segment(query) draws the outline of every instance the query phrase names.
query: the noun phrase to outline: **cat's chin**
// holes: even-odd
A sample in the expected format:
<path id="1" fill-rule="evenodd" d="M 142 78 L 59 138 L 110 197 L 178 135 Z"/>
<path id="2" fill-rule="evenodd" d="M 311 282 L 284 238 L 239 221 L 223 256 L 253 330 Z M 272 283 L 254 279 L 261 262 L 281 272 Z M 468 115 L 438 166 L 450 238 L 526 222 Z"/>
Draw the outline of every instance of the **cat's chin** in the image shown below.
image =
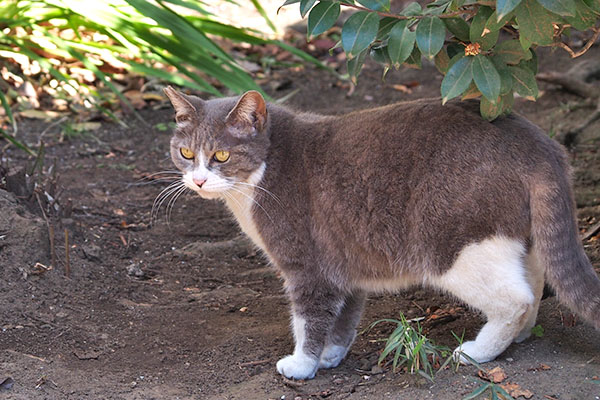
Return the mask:
<path id="1" fill-rule="evenodd" d="M 212 192 L 196 190 L 195 191 L 198 195 L 204 199 L 214 200 L 215 199 L 220 199 L 223 197 L 221 193 L 217 192 Z"/>

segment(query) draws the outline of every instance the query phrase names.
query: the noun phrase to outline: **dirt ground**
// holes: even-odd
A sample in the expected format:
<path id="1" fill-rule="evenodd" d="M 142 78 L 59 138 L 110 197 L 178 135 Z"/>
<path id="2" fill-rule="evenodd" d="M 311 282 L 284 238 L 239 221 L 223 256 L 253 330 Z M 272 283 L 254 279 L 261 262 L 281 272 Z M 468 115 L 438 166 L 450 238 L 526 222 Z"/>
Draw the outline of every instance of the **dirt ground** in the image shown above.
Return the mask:
<path id="1" fill-rule="evenodd" d="M 107 121 L 98 131 L 59 142 L 60 124 L 49 128 L 49 122 L 22 120 L 19 131 L 33 144 L 40 132 L 46 130 L 45 171 L 55 162 L 63 207 L 70 202 L 72 211 L 55 226 L 56 266 L 47 271 L 35 263 L 51 264 L 47 227 L 36 202 L 28 203 L 0 189 L 0 399 L 462 399 L 481 384 L 474 367 L 441 371 L 433 384 L 418 377 L 375 366 L 383 344 L 377 340 L 389 334 L 394 327 L 386 324 L 358 337 L 346 359 L 337 369 L 320 371 L 313 381 L 291 383 L 276 373 L 275 362 L 293 349 L 287 302 L 278 276 L 241 236 L 235 222 L 222 205 L 189 195 L 177 200 L 168 225 L 163 204 L 157 224 L 150 225 L 152 203 L 166 183 L 159 181 L 138 181 L 146 175 L 173 168 L 168 153 L 170 132 L 158 128 L 172 120 L 173 112 L 167 104 L 161 109 L 140 111 L 150 127 L 131 121 L 129 129 Z M 538 321 L 545 333 L 510 348 L 486 368 L 500 366 L 508 376 L 506 380 L 532 392 L 534 399 L 600 399 L 600 334 L 574 317 L 552 297 L 543 301 Z M 381 83 L 379 67 L 368 65 L 354 94 L 347 96 L 348 88 L 334 77 L 309 67 L 273 74 L 264 87 L 276 98 L 298 90 L 286 104 L 301 109 L 334 114 L 409 99 L 438 96 L 441 76 L 427 63 L 421 71 L 407 70 L 392 73 Z M 473 338 L 483 321 L 477 314 L 441 294 L 419 289 L 400 294 L 371 296 L 360 329 L 381 318 L 396 318 L 401 310 L 408 318 L 425 317 L 424 330 L 433 341 L 455 347 L 452 331 Z M 583 139 L 571 152 L 581 232 L 600 222 L 600 122 L 586 129 Z M 567 113 L 563 104 L 580 100 L 549 85 L 540 85 L 544 93 L 535 104 L 518 98 L 514 108 L 551 133 L 579 123 L 591 112 L 589 108 Z M 22 152 L 10 147 L 0 155 L 10 174 L 31 163 Z M 542 70 L 569 68 L 565 54 L 544 52 L 540 63 Z M 596 234 L 583 243 L 596 269 L 600 269 L 600 237 Z M 63 230 L 69 232 L 69 277 L 65 276 L 66 257 Z M 585 57 L 600 60 L 600 49 L 595 47 Z M 411 94 L 393 88 L 400 84 L 413 88 Z"/>

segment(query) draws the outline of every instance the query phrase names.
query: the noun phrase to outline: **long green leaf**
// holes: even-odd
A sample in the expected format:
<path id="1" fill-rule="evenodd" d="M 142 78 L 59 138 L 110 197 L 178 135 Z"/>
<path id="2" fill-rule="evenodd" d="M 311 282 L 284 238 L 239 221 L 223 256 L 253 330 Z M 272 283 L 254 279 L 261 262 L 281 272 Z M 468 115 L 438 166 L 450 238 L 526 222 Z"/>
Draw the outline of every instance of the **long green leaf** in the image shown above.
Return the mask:
<path id="1" fill-rule="evenodd" d="M 339 17 L 341 9 L 339 3 L 328 1 L 322 1 L 312 9 L 308 17 L 307 31 L 307 35 L 309 38 L 323 33 L 332 27 Z"/>
<path id="2" fill-rule="evenodd" d="M 269 27 L 273 32 L 277 33 L 277 28 L 268 16 L 268 15 L 258 0 L 251 0 L 252 3 L 256 9 L 263 18 Z"/>
<path id="3" fill-rule="evenodd" d="M 446 32 L 446 27 L 440 18 L 434 16 L 432 17 L 427 17 L 422 19 L 417 26 L 416 33 L 416 42 L 423 55 L 431 59 L 440 51 L 443 46 Z"/>
<path id="4" fill-rule="evenodd" d="M 472 69 L 473 57 L 463 57 L 456 62 L 448 71 L 442 82 L 441 88 L 442 102 L 444 104 L 451 99 L 458 96 L 468 88 L 473 78 Z"/>
<path id="5" fill-rule="evenodd" d="M 342 46 L 345 52 L 352 58 L 367 48 L 375 39 L 378 31 L 379 23 L 379 19 L 377 14 L 365 11 L 359 11 L 350 16 L 342 28 Z"/>
<path id="6" fill-rule="evenodd" d="M 541 45 L 548 45 L 552 44 L 554 31 L 553 23 L 553 19 L 549 12 L 535 0 L 523 0 L 515 10 L 516 20 L 519 26 L 519 33 L 520 37 L 524 37 L 529 42 Z"/>
<path id="7" fill-rule="evenodd" d="M 412 52 L 415 44 L 416 33 L 411 31 L 408 28 L 407 21 L 399 21 L 391 30 L 389 34 L 388 49 L 388 53 L 393 65 L 397 68 L 408 59 Z"/>
<path id="8" fill-rule="evenodd" d="M 481 92 L 490 102 L 495 103 L 500 95 L 501 81 L 500 76 L 493 63 L 485 56 L 481 54 L 475 56 L 472 65 L 473 79 L 478 88 Z"/>

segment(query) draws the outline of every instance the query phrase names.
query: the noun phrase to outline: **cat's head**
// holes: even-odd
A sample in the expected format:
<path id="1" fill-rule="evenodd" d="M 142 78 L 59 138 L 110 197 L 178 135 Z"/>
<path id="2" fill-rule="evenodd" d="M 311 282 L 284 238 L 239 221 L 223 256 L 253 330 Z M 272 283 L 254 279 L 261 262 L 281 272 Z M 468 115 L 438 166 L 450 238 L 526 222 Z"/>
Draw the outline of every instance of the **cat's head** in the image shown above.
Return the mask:
<path id="1" fill-rule="evenodd" d="M 238 184 L 251 183 L 264 169 L 264 164 L 269 144 L 268 131 L 269 122 L 266 103 L 260 93 L 251 90 L 238 98 L 230 98 L 203 100 L 197 97 L 186 95 L 168 86 L 165 90 L 176 112 L 176 127 L 171 142 L 171 156 L 176 167 L 183 172 L 182 182 L 204 198 L 216 198 L 225 197 L 228 191 L 235 190 Z"/>

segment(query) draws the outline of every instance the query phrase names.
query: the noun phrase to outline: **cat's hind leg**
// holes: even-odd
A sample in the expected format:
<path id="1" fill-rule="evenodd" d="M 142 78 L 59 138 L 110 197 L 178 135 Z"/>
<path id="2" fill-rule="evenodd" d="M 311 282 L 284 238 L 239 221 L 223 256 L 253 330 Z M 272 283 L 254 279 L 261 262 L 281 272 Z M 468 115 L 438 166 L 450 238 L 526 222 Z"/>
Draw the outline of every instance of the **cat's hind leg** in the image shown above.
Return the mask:
<path id="1" fill-rule="evenodd" d="M 448 291 L 469 305 L 482 311 L 488 319 L 474 341 L 465 342 L 454 352 L 459 356 L 461 351 L 477 362 L 481 363 L 493 360 L 508 347 L 525 327 L 535 307 L 536 299 L 527 278 L 527 271 L 524 263 L 525 247 L 520 241 L 499 237 L 495 237 L 465 247 L 459 254 L 452 267 L 444 274 L 432 279 L 432 284 Z M 468 359 L 460 356 L 462 362 L 468 363 Z"/>
<path id="2" fill-rule="evenodd" d="M 364 291 L 357 291 L 346 296 L 342 309 L 337 317 L 332 330 L 329 335 L 324 349 L 321 355 L 319 363 L 319 368 L 335 368 L 343 360 L 351 346 L 356 336 L 356 327 L 360 321 L 366 298 Z"/>
<path id="3" fill-rule="evenodd" d="M 532 289 L 535 301 L 533 306 L 529 311 L 528 315 L 525 317 L 526 321 L 521 331 L 515 339 L 515 343 L 520 343 L 528 338 L 531 334 L 531 330 L 535 325 L 540 303 L 544 289 L 544 265 L 540 262 L 540 258 L 536 256 L 534 250 L 531 248 L 525 260 L 527 267 L 527 279 L 531 288 Z"/>

